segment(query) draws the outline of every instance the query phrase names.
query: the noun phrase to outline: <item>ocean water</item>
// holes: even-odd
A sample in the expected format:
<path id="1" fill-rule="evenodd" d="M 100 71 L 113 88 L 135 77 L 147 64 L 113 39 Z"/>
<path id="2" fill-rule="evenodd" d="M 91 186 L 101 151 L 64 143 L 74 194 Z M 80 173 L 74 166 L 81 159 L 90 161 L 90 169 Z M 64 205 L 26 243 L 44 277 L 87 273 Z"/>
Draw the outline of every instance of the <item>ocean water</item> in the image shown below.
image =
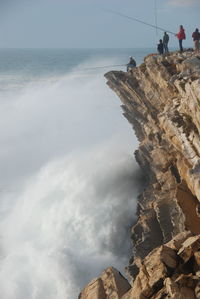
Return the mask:
<path id="1" fill-rule="evenodd" d="M 111 265 L 122 271 L 127 264 L 131 248 L 129 236 L 130 228 L 135 218 L 137 195 L 143 183 L 132 152 L 138 146 L 132 128 L 123 117 L 119 99 L 106 85 L 104 73 L 112 69 L 126 70 L 126 66 L 112 67 L 116 65 L 125 65 L 131 56 L 135 57 L 137 63 L 141 63 L 144 56 L 149 53 L 151 49 L 70 49 L 0 49 L 0 215 L 0 297 L 6 299 L 69 299 L 77 298 L 80 291 L 91 279 L 99 275 L 104 268 Z"/>

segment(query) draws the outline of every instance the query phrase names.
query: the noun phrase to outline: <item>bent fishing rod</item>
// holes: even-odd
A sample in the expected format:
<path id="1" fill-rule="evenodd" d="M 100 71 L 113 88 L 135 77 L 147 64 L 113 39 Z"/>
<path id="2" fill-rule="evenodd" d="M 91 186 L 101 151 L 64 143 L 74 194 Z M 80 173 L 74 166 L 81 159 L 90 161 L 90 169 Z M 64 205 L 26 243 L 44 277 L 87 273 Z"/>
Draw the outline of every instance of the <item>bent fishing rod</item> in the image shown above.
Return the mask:
<path id="1" fill-rule="evenodd" d="M 161 27 L 157 26 L 151 24 L 136 18 L 132 17 L 129 16 L 113 10 L 102 8 L 101 9 L 101 10 L 120 16 L 124 18 L 131 19 L 129 20 L 135 21 L 139 23 L 141 23 L 147 26 L 158 29 L 159 30 L 170 33 L 171 34 L 176 35 L 176 33 L 172 32 Z"/>

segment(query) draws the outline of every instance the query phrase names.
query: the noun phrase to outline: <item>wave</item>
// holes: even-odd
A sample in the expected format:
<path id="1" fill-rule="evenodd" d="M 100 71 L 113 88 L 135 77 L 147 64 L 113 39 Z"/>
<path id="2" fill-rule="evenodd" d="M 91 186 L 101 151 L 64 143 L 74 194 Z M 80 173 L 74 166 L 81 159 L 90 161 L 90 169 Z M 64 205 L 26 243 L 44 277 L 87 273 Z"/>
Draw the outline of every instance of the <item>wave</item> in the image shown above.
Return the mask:
<path id="1" fill-rule="evenodd" d="M 29 86 L 18 93 L 11 93 L 1 102 L 0 119 L 0 162 L 1 166 L 0 183 L 1 198 L 0 203 L 0 295 L 5 299 L 23 299 L 27 298 L 46 299 L 77 298 L 78 293 L 83 286 L 106 267 L 112 265 L 122 270 L 127 261 L 127 254 L 130 249 L 128 233 L 130 227 L 134 221 L 138 188 L 138 171 L 130 152 L 136 143 L 129 127 L 123 119 L 116 97 L 112 93 L 105 85 L 104 79 L 97 74 L 92 77 L 76 76 L 72 73 L 53 83 Z"/>
<path id="2" fill-rule="evenodd" d="M 117 145 L 107 145 L 89 152 L 73 155 L 59 161 L 51 162 L 36 175 L 29 180 L 21 193 L 15 194 L 15 199 L 12 205 L 5 210 L 0 220 L 1 249 L 0 290 L 2 298 L 11 298 L 15 299 L 28 298 L 77 298 L 77 292 L 92 278 L 109 265 L 117 266 L 121 271 L 127 262 L 127 254 L 130 248 L 129 239 L 129 229 L 134 220 L 137 191 L 134 181 L 137 176 L 132 158 L 115 150 Z"/>

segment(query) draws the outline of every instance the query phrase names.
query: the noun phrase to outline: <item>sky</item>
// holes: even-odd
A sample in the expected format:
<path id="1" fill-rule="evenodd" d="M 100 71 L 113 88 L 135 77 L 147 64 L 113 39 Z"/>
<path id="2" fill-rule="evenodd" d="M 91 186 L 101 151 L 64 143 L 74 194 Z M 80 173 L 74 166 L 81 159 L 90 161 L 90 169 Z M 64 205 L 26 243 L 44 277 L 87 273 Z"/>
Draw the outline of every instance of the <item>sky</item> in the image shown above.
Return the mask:
<path id="1" fill-rule="evenodd" d="M 112 13 L 105 9 L 112 10 L 141 20 L 151 24 L 155 25 L 155 1 L 157 8 L 157 25 L 165 29 L 177 33 L 180 23 L 185 27 L 187 38 L 185 42 L 185 46 L 192 46 L 192 41 L 191 34 L 196 27 L 200 27 L 200 21 L 199 17 L 200 7 L 200 0 L 98 0 L 0 0 L 0 48 L 129 48 L 154 47 L 158 40 L 162 38 L 163 32 L 144 25 Z M 177 46 L 177 41 L 174 35 L 170 35 L 170 46 Z"/>

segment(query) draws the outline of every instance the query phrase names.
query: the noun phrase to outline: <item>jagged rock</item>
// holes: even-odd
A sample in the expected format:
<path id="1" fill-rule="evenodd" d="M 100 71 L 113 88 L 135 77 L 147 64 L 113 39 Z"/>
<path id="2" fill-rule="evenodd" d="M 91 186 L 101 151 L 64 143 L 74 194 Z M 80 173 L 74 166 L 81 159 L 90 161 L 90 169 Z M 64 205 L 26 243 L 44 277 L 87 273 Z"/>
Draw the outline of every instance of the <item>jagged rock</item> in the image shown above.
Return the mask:
<path id="1" fill-rule="evenodd" d="M 152 54 L 147 56 L 142 64 L 131 72 L 127 73 L 120 71 L 111 71 L 105 75 L 109 85 L 121 99 L 124 115 L 131 124 L 140 143 L 135 155 L 136 160 L 148 178 L 148 185 L 140 197 L 138 205 L 138 218 L 131 230 L 131 237 L 133 245 L 133 251 L 127 271 L 132 281 L 132 287 L 127 285 L 127 291 L 120 292 L 121 287 L 116 284 L 117 278 L 113 271 L 104 274 L 86 287 L 82 292 L 81 299 L 88 298 L 110 299 L 116 298 L 127 299 L 161 299 L 165 298 L 184 299 L 200 298 L 200 57 L 194 55 L 194 51 L 187 51 L 181 54 L 176 52 L 165 55 Z M 88 297 L 90 292 L 94 297 Z"/>
<path id="2" fill-rule="evenodd" d="M 101 278 L 97 278 L 97 279 L 92 280 L 84 289 L 80 294 L 79 297 L 79 299 L 106 299 L 106 295 Z"/>
<path id="3" fill-rule="evenodd" d="M 154 248 L 165 243 L 181 257 L 183 264 L 179 265 L 178 272 L 184 271 L 192 257 L 194 258 L 195 270 L 199 269 L 200 260 L 198 250 L 199 246 L 198 237 L 192 235 L 200 234 L 200 140 L 200 60 L 193 52 L 187 51 L 182 54 L 172 53 L 166 56 L 149 55 L 145 58 L 144 63 L 129 74 L 121 72 L 110 72 L 106 74 L 108 84 L 119 96 L 123 104 L 124 115 L 132 125 L 140 142 L 140 146 L 136 153 L 136 159 L 149 178 L 149 187 L 145 190 L 139 204 L 139 215 L 137 223 L 132 227 L 133 254 L 128 270 L 131 277 L 135 279 L 133 287 L 137 285 L 137 289 L 145 290 L 144 295 L 149 296 L 154 284 L 150 283 L 145 266 L 146 259 Z M 163 264 L 159 262 L 159 274 L 164 280 L 168 274 L 163 269 Z M 184 292 L 189 296 L 193 296 L 189 287 L 185 286 Z M 172 278 L 172 284 L 181 293 L 180 286 Z M 169 296 L 169 283 L 165 289 L 165 296 Z M 179 259 L 172 259 L 172 265 L 179 263 Z M 157 291 L 162 298 L 164 289 Z M 136 260 L 143 260 L 142 267 Z M 153 263 L 153 258 L 148 261 Z"/>
<path id="4" fill-rule="evenodd" d="M 165 285 L 167 294 L 168 294 L 169 298 L 178 299 L 195 299 L 195 295 L 194 290 L 191 289 L 191 288 L 183 286 L 180 286 L 175 282 L 169 278 L 168 277 L 165 281 Z"/>
<path id="5" fill-rule="evenodd" d="M 169 247 L 175 250 L 175 251 L 179 251 L 179 250 L 182 246 L 183 242 L 188 239 L 188 238 L 192 236 L 191 232 L 187 231 L 185 231 L 183 232 L 178 234 L 170 241 L 166 244 Z"/>
<path id="6" fill-rule="evenodd" d="M 113 267 L 109 267 L 102 273 L 100 277 L 96 279 L 89 283 L 79 295 L 79 299 L 102 299 L 106 298 L 115 299 L 120 299 L 131 287 L 127 280 L 114 268 Z"/>
<path id="7" fill-rule="evenodd" d="M 195 295 L 197 299 L 200 299 L 200 281 L 199 281 L 196 286 L 195 289 Z"/>
<path id="8" fill-rule="evenodd" d="M 145 191 L 140 201 L 139 219 L 132 229 L 133 249 L 134 255 L 132 261 L 137 257 L 144 258 L 154 248 L 164 243 L 168 242 L 178 234 L 185 231 L 189 231 L 193 234 L 200 234 L 200 228 L 199 206 L 200 196 L 200 82 L 200 59 L 189 51 L 182 54 L 174 53 L 165 56 L 151 55 L 146 57 L 143 64 L 133 70 L 132 74 L 114 71 L 110 72 L 105 75 L 108 80 L 108 84 L 119 96 L 123 104 L 124 114 L 133 127 L 140 142 L 140 146 L 136 153 L 136 160 L 149 178 L 149 186 Z M 133 262 L 129 267 L 130 275 L 135 274 Z"/>
<path id="9" fill-rule="evenodd" d="M 194 253 L 195 261 L 198 269 L 200 269 L 200 251 L 198 251 Z"/>
<path id="10" fill-rule="evenodd" d="M 166 291 L 171 298 L 172 298 L 178 294 L 179 292 L 177 284 L 169 278 L 167 278 L 164 283 L 165 283 L 165 285 Z"/>
<path id="11" fill-rule="evenodd" d="M 119 272 L 115 269 L 111 267 L 107 269 L 102 273 L 101 278 L 102 279 L 106 295 L 111 298 L 115 299 L 121 298 L 123 294 L 124 294 L 130 289 L 130 285 L 126 279 L 122 276 L 120 272 Z"/>
<path id="12" fill-rule="evenodd" d="M 182 246 L 178 252 L 178 255 L 186 262 L 193 256 L 196 251 L 197 253 L 200 248 L 200 237 L 199 235 L 197 236 L 191 237 L 186 240 L 182 245 Z"/>
<path id="13" fill-rule="evenodd" d="M 200 236 L 190 237 L 188 233 L 182 233 L 178 235 L 171 241 L 165 245 L 155 249 L 148 255 L 145 258 L 142 262 L 139 272 L 134 281 L 132 287 L 123 297 L 123 299 L 138 299 L 147 298 L 155 299 L 168 298 L 191 299 L 200 298 L 200 270 L 194 275 L 197 262 L 193 264 L 192 262 L 188 268 L 188 259 L 182 260 L 177 253 L 183 252 L 187 247 L 192 248 L 190 256 L 196 256 L 197 260 L 200 252 L 198 246 L 197 246 Z M 189 274 L 185 274 L 186 272 L 190 272 Z"/>
<path id="14" fill-rule="evenodd" d="M 139 298 L 142 293 L 143 296 L 150 297 L 154 293 L 156 289 L 159 289 L 162 284 L 164 279 L 170 274 L 167 274 L 177 267 L 177 257 L 176 252 L 172 249 L 166 246 L 161 246 L 161 247 L 153 250 L 144 260 L 140 269 L 139 273 L 136 278 L 133 284 L 132 290 L 132 294 Z"/>

